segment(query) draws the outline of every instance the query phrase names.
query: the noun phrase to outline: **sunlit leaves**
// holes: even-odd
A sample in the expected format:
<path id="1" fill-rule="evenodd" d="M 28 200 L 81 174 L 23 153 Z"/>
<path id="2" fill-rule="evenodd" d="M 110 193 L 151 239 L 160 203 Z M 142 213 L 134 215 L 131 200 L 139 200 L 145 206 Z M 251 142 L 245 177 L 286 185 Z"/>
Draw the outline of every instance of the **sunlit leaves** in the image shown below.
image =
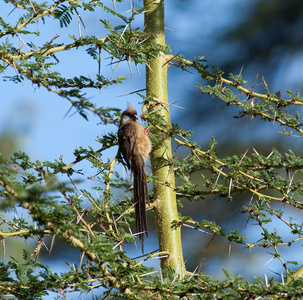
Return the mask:
<path id="1" fill-rule="evenodd" d="M 71 6 L 67 6 L 63 4 L 62 4 L 56 8 L 53 13 L 53 16 L 58 19 L 59 19 L 60 25 L 62 27 L 67 27 L 70 23 L 72 20 L 73 16 L 73 7 Z"/>
<path id="2" fill-rule="evenodd" d="M 0 22 L 4 30 L 0 36 L 8 36 L 4 44 L 0 48 L 1 51 L 0 60 L 2 57 L 4 64 L 0 69 L 3 73 L 8 67 L 4 67 L 4 65 L 14 69 L 16 74 L 3 77 L 20 84 L 23 80 L 29 80 L 35 85 L 42 87 L 69 101 L 79 114 L 87 120 L 89 112 L 96 113 L 94 106 L 88 99 L 85 92 L 78 92 L 82 89 L 101 89 L 110 85 L 121 83 L 124 78 L 120 76 L 114 79 L 108 79 L 98 74 L 88 77 L 83 74 L 79 77 L 67 78 L 61 75 L 56 66 L 60 63 L 60 57 L 57 52 L 69 51 L 73 48 L 88 46 L 87 50 L 87 54 L 97 61 L 99 69 L 101 63 L 100 59 L 101 51 L 106 51 L 118 65 L 122 62 L 138 64 L 146 64 L 152 58 L 157 56 L 162 52 L 167 53 L 168 47 L 164 48 L 150 41 L 148 36 L 141 30 L 132 27 L 131 24 L 136 16 L 143 11 L 143 7 L 136 7 L 136 12 L 130 18 L 124 15 L 98 1 L 94 1 L 87 3 L 70 2 L 69 4 L 61 0 L 52 5 L 46 3 L 38 4 L 34 2 L 30 5 L 24 2 L 17 3 L 18 8 L 23 8 L 26 12 L 19 21 L 20 26 L 16 27 L 10 25 L 1 17 Z M 86 10 L 93 12 L 99 5 L 107 14 L 111 14 L 119 20 L 120 24 L 113 26 L 108 20 L 104 19 L 99 20 L 107 31 L 106 37 L 98 38 L 89 35 L 78 38 L 72 34 L 69 35 L 75 42 L 71 44 L 55 44 L 54 41 L 58 36 L 53 37 L 42 45 L 37 44 L 32 41 L 19 40 L 27 46 L 16 49 L 10 41 L 17 34 L 23 35 L 32 33 L 39 34 L 35 31 L 31 32 L 24 29 L 26 23 L 34 23 L 36 19 L 40 18 L 44 20 L 44 11 L 47 7 L 50 13 L 54 18 L 59 20 L 61 27 L 68 27 L 76 15 L 81 20 L 81 24 L 84 26 L 83 21 L 79 12 L 82 7 Z"/>

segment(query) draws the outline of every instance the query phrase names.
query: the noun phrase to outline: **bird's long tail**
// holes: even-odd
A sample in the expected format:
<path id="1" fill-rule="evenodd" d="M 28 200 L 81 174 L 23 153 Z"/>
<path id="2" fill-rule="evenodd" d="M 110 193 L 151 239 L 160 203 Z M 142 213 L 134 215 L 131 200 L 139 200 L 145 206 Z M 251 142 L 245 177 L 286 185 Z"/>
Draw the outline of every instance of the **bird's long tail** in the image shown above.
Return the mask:
<path id="1" fill-rule="evenodd" d="M 138 159 L 132 160 L 136 162 L 133 166 L 134 180 L 134 200 L 135 206 L 136 226 L 136 230 L 138 234 L 140 240 L 142 249 L 142 253 L 144 253 L 144 231 L 147 237 L 148 237 L 147 217 L 146 212 L 146 200 L 148 200 L 147 178 L 146 177 L 145 170 L 144 161 L 142 157 L 138 157 Z"/>

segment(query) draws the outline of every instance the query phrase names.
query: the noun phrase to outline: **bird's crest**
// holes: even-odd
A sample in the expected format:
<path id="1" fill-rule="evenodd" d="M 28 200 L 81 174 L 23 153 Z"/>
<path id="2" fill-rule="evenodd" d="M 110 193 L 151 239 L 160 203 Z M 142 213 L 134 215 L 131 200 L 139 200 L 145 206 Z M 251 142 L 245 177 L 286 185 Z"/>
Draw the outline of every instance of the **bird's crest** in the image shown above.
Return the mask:
<path id="1" fill-rule="evenodd" d="M 136 115 L 137 113 L 136 109 L 128 102 L 128 106 L 127 111 L 131 114 Z"/>

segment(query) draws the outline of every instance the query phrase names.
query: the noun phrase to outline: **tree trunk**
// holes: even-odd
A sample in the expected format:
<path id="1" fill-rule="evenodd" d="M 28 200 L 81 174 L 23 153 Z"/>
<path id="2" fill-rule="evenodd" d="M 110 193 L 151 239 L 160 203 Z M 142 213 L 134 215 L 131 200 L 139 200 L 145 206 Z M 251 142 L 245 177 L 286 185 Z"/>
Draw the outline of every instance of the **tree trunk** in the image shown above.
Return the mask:
<path id="1" fill-rule="evenodd" d="M 157 178 L 154 184 L 155 214 L 157 226 L 160 251 L 164 251 L 170 254 L 166 257 L 161 259 L 161 267 L 163 271 L 168 266 L 172 268 L 182 276 L 184 275 L 185 271 L 182 249 L 180 228 L 176 229 L 171 229 L 171 222 L 178 219 L 178 215 L 175 190 L 174 189 L 175 185 L 174 168 L 172 161 L 171 140 L 169 136 L 158 130 L 152 131 L 158 138 L 158 143 L 154 144 L 151 156 L 151 162 L 153 175 Z M 151 111 L 168 103 L 167 88 L 167 66 L 164 53 L 157 57 L 151 60 L 149 64 L 146 68 L 146 88 L 147 97 L 151 97 L 159 103 L 155 105 L 151 102 L 148 109 Z M 164 0 L 144 0 L 145 10 L 145 32 L 158 44 L 165 46 L 164 11 Z M 168 106 L 157 111 L 156 113 L 160 114 L 164 121 L 165 128 L 171 128 L 169 108 Z"/>

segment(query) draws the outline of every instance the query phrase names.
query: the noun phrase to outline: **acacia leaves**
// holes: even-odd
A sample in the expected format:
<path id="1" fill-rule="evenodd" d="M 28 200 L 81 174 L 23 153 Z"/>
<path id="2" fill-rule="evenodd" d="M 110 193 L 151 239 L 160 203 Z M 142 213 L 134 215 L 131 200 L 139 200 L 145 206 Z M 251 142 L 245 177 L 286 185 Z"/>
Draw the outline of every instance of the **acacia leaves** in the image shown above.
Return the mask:
<path id="1" fill-rule="evenodd" d="M 94 105 L 89 99 L 87 92 L 94 89 L 100 90 L 111 85 L 120 84 L 125 76 L 119 76 L 115 78 L 108 78 L 101 73 L 101 51 L 111 58 L 117 69 L 121 62 L 126 62 L 132 72 L 130 63 L 139 64 L 148 64 L 150 59 L 157 56 L 162 52 L 167 53 L 169 48 L 158 45 L 151 41 L 148 35 L 138 28 L 131 26 L 136 17 L 145 10 L 139 6 L 128 16 L 117 13 L 117 11 L 106 6 L 100 1 L 92 1 L 87 3 L 71 2 L 59 0 L 53 4 L 44 3 L 38 4 L 32 1 L 31 5 L 24 2 L 12 3 L 24 14 L 18 21 L 19 26 L 12 26 L 1 17 L 0 22 L 0 36 L 3 40 L 0 46 L 0 71 L 3 72 L 9 68 L 15 71 L 16 75 L 5 75 L 6 80 L 11 80 L 17 83 L 27 80 L 31 81 L 35 86 L 42 87 L 68 101 L 82 117 L 87 117 L 86 110 L 95 113 Z M 121 21 L 120 25 L 112 26 L 108 19 L 99 19 L 100 25 L 104 27 L 106 35 L 98 38 L 87 33 L 84 37 L 80 32 L 80 38 L 70 33 L 68 39 L 72 38 L 73 42 L 56 43 L 59 35 L 47 37 L 48 41 L 43 44 L 38 44 L 29 38 L 30 34 L 40 35 L 36 28 L 31 26 L 40 18 L 48 25 L 46 17 L 51 15 L 59 22 L 61 27 L 68 27 L 76 16 L 86 30 L 85 24 L 81 16 L 84 11 L 94 12 L 99 7 Z M 84 75 L 68 77 L 62 74 L 58 67 L 62 58 L 60 53 L 86 47 L 86 53 L 98 62 L 98 72 L 93 76 Z M 81 61 L 83 52 L 78 53 L 74 52 L 74 55 L 81 55 Z M 24 28 L 35 28 L 31 31 Z M 22 47 L 17 46 L 21 41 Z M 101 119 L 106 117 L 99 114 Z"/>

